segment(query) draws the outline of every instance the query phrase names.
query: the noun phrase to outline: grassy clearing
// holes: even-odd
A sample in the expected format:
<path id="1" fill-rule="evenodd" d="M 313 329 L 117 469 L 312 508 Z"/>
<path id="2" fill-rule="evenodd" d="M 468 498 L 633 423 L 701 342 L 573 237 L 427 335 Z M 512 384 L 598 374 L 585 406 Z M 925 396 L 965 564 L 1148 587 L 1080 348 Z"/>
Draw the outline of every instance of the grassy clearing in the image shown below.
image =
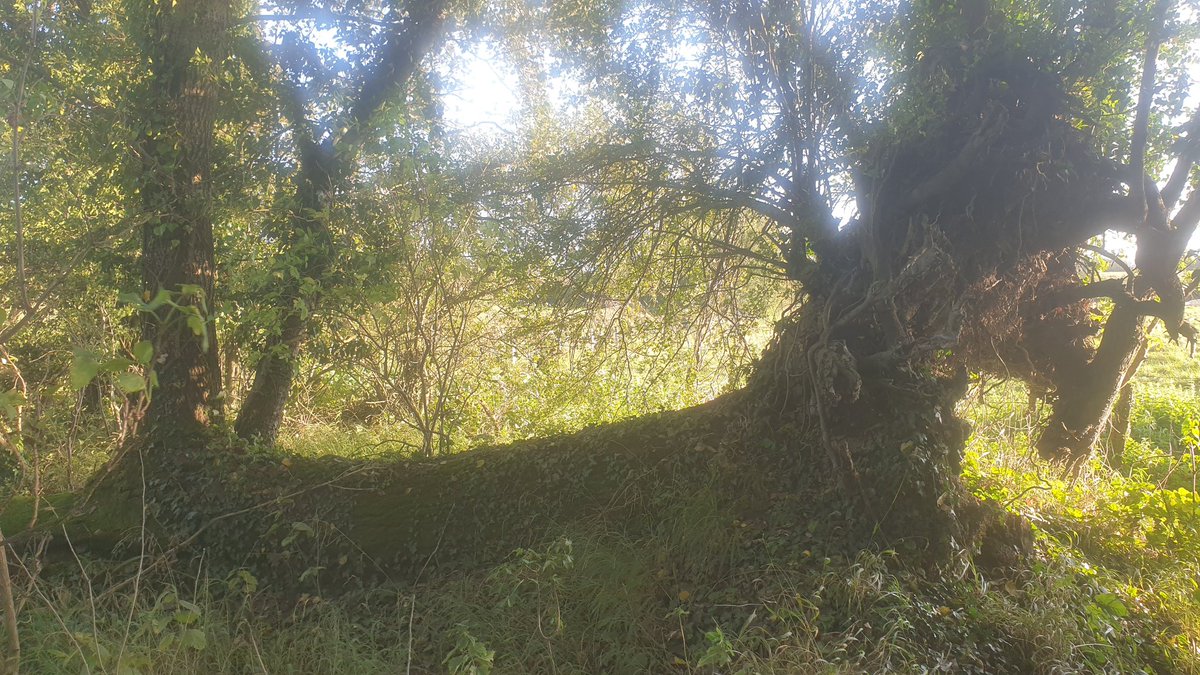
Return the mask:
<path id="1" fill-rule="evenodd" d="M 612 531 L 597 523 L 578 524 L 530 549 L 515 550 L 505 563 L 472 573 L 426 574 L 416 586 L 380 585 L 332 599 L 312 595 L 285 599 L 244 571 L 216 572 L 206 565 L 157 568 L 137 577 L 132 567 L 81 559 L 76 567 L 42 570 L 34 586 L 19 578 L 24 672 L 185 673 L 381 673 L 414 672 L 488 673 L 707 672 L 735 673 L 947 672 L 1200 672 L 1200 505 L 1196 496 L 1197 399 L 1188 382 L 1200 369 L 1173 345 L 1158 344 L 1137 393 L 1133 435 L 1120 471 L 1095 462 L 1070 480 L 1050 474 L 1029 453 L 1033 416 L 1022 387 L 1004 382 L 963 403 L 976 428 L 964 465 L 969 486 L 1034 522 L 1039 556 L 1030 569 L 1010 579 L 988 579 L 968 565 L 925 576 L 906 569 L 891 552 L 862 553 L 853 558 L 829 557 L 800 545 L 794 534 L 737 518 L 717 483 L 665 486 L 651 510 L 661 519 L 636 533 Z M 304 456 L 322 448 L 358 459 L 380 453 L 379 433 L 312 432 L 289 449 Z"/>

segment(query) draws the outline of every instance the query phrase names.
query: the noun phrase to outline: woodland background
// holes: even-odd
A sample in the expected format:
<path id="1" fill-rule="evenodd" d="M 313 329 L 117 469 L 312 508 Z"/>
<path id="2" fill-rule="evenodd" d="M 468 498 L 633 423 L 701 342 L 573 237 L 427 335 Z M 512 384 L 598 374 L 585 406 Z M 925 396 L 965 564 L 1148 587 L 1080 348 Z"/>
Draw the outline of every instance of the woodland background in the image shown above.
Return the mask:
<path id="1" fill-rule="evenodd" d="M 0 167 L 0 528 L 5 667 L 14 672 L 1200 672 L 1200 365 L 1195 361 L 1199 139 L 1195 2 L 1012 0 L 613 2 L 45 2 L 0 6 L 0 100 L 5 116 Z"/>

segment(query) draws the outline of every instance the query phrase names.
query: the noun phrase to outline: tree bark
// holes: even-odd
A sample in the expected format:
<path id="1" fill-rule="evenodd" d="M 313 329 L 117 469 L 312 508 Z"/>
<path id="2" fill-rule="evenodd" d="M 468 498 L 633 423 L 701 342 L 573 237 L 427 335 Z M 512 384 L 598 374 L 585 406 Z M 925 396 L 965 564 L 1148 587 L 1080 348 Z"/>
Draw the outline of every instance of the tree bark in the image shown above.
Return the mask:
<path id="1" fill-rule="evenodd" d="M 1109 422 L 1110 416 L 1134 357 L 1142 333 L 1144 320 L 1136 310 L 1126 305 L 1117 305 L 1106 322 L 1101 344 L 1091 362 L 1057 382 L 1052 412 L 1037 442 L 1037 447 L 1042 457 L 1049 460 L 1066 462 L 1070 466 L 1077 466 L 1087 458 L 1100 439 Z"/>
<path id="2" fill-rule="evenodd" d="M 150 2 L 138 8 L 133 22 L 140 30 L 139 38 L 151 72 L 142 113 L 145 131 L 134 148 L 141 165 L 140 195 L 143 224 L 142 274 L 144 299 L 149 300 L 164 290 L 181 309 L 165 303 L 143 316 L 143 338 L 153 343 L 157 386 L 153 387 L 143 429 L 147 438 L 153 441 L 198 433 L 221 414 L 221 383 L 215 327 L 211 317 L 215 274 L 211 175 L 218 92 L 217 78 L 228 47 L 227 35 L 232 19 L 232 6 L 219 0 L 186 0 L 176 3 Z M 188 322 L 187 307 L 193 308 L 198 318 Z"/>
<path id="3" fill-rule="evenodd" d="M 1173 174 L 1162 191 L 1145 170 L 1149 123 L 1152 111 L 1159 50 L 1162 44 L 1165 23 L 1172 4 L 1169 0 L 1158 0 L 1151 11 L 1130 145 L 1130 165 L 1123 171 L 1136 212 L 1128 231 L 1136 234 L 1135 274 L 1129 293 L 1111 295 L 1116 303 L 1105 324 L 1101 340 L 1093 359 L 1058 382 L 1056 404 L 1037 445 L 1039 453 L 1046 458 L 1077 467 L 1090 456 L 1108 422 L 1125 386 L 1140 361 L 1139 347 L 1144 347 L 1145 316 L 1152 315 L 1162 320 L 1169 335 L 1176 336 L 1183 326 L 1186 296 L 1178 277 L 1178 269 L 1200 214 L 1200 200 L 1194 192 L 1172 218 L 1171 214 L 1187 180 L 1195 157 L 1191 139 L 1180 141 Z"/>
<path id="4" fill-rule="evenodd" d="M 1126 446 L 1131 428 L 1133 393 L 1132 381 L 1127 381 L 1120 389 L 1119 394 L 1112 411 L 1105 447 L 1105 461 L 1109 467 L 1118 468 L 1122 465 Z"/>
<path id="5" fill-rule="evenodd" d="M 9 570 L 9 563 L 7 555 L 8 542 L 0 528 L 0 606 L 3 613 L 8 649 L 3 661 L 0 661 L 4 673 L 15 675 L 19 672 L 20 660 L 20 640 L 17 625 L 17 613 L 14 602 L 14 595 Z"/>

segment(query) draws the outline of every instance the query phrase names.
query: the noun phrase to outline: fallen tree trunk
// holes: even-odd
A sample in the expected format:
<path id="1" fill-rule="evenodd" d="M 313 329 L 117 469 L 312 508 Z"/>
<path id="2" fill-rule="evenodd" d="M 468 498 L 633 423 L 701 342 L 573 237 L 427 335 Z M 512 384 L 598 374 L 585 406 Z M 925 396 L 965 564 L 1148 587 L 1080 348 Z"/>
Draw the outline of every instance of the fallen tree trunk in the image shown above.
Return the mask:
<path id="1" fill-rule="evenodd" d="M 451 567 L 497 560 L 518 547 L 532 546 L 551 532 L 581 522 L 602 522 L 615 530 L 643 527 L 663 486 L 675 483 L 702 484 L 712 471 L 723 470 L 730 486 L 739 483 L 719 449 L 729 418 L 731 399 L 727 398 L 694 408 L 649 416 L 568 435 L 476 450 L 438 460 L 407 462 L 390 466 L 370 479 L 378 486 L 354 496 L 346 514 L 351 548 L 362 553 L 373 568 L 411 579 L 428 567 Z"/>
<path id="2" fill-rule="evenodd" d="M 357 576 L 413 581 L 426 569 L 468 567 L 499 560 L 518 547 L 534 544 L 555 530 L 583 522 L 603 522 L 616 529 L 642 528 L 663 485 L 706 480 L 720 466 L 728 483 L 738 482 L 718 449 L 733 407 L 730 396 L 695 408 L 648 416 L 572 434 L 479 449 L 439 459 L 370 463 L 221 453 L 211 461 L 152 476 L 142 485 L 134 449 L 95 484 L 100 486 L 88 501 L 54 497 L 56 508 L 30 532 L 30 503 L 19 501 L 0 515 L 0 526 L 18 546 L 49 535 L 66 561 L 74 550 L 121 558 L 139 549 L 142 535 L 154 538 L 163 560 L 201 552 L 216 566 L 251 566 L 255 573 L 291 585 L 310 568 L 327 568 L 324 578 L 340 585 Z"/>
<path id="3" fill-rule="evenodd" d="M 778 399 L 754 399 L 754 386 L 692 409 L 657 414 L 570 434 L 475 450 L 439 459 L 374 463 L 218 453 L 214 461 L 177 475 L 148 478 L 149 492 L 175 497 L 145 502 L 143 484 L 131 474 L 112 473 L 88 503 L 56 498 L 56 513 L 42 518 L 39 528 L 10 538 L 19 546 L 49 535 L 57 542 L 45 550 L 71 567 L 78 551 L 135 561 L 139 550 L 153 551 L 149 567 L 200 558 L 214 571 L 246 567 L 277 588 L 325 590 L 381 581 L 412 584 L 432 575 L 496 564 L 518 548 L 535 546 L 554 536 L 597 527 L 633 535 L 650 534 L 683 490 L 716 490 L 739 520 L 779 524 L 785 531 L 817 531 L 826 552 L 849 552 L 869 547 L 898 549 L 913 564 L 943 561 L 950 551 L 978 550 L 985 510 L 959 490 L 957 458 L 966 428 L 929 398 L 946 392 L 929 379 L 913 397 L 896 397 L 891 387 L 870 385 L 859 401 L 875 407 L 876 421 L 857 424 L 858 437 L 839 436 L 863 466 L 852 483 L 840 486 L 822 445 L 807 426 L 777 415 Z M 28 523 L 28 504 L 21 503 L 0 517 L 5 532 Z"/>

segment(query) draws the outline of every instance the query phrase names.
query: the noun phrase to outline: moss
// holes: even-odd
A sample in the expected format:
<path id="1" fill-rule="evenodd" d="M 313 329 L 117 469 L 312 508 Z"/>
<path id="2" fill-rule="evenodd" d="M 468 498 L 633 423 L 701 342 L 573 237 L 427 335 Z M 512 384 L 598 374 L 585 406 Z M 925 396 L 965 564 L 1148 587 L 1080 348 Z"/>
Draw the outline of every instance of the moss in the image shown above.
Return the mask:
<path id="1" fill-rule="evenodd" d="M 4 509 L 0 514 L 0 531 L 4 532 L 6 536 L 12 536 L 27 529 L 33 520 L 35 501 L 33 497 L 27 496 L 15 496 L 6 505 Z M 38 506 L 38 522 L 44 525 L 47 521 L 56 522 L 63 515 L 70 511 L 76 500 L 76 495 L 72 492 L 41 496 L 41 502 Z"/>
<path id="2" fill-rule="evenodd" d="M 61 536 L 64 528 L 73 548 L 99 553 L 109 553 L 130 531 L 141 526 L 141 507 L 123 499 L 104 498 L 94 499 L 86 506 L 81 506 L 81 495 L 73 491 L 41 496 L 36 523 L 33 522 L 35 500 L 27 496 L 14 497 L 0 516 L 0 526 L 6 536 L 20 542 L 26 532 L 50 534 L 62 543 Z"/>
<path id="3" fill-rule="evenodd" d="M 351 512 L 351 535 L 357 546 L 379 566 L 417 576 L 427 565 L 456 566 L 495 560 L 517 547 L 536 543 L 554 527 L 601 518 L 620 528 L 646 527 L 645 508 L 664 479 L 705 471 L 713 455 L 704 439 L 716 436 L 720 416 L 712 414 L 712 404 L 679 412 L 656 415 L 558 437 L 476 450 L 439 460 L 405 463 L 391 469 L 380 488 L 358 495 Z"/>

